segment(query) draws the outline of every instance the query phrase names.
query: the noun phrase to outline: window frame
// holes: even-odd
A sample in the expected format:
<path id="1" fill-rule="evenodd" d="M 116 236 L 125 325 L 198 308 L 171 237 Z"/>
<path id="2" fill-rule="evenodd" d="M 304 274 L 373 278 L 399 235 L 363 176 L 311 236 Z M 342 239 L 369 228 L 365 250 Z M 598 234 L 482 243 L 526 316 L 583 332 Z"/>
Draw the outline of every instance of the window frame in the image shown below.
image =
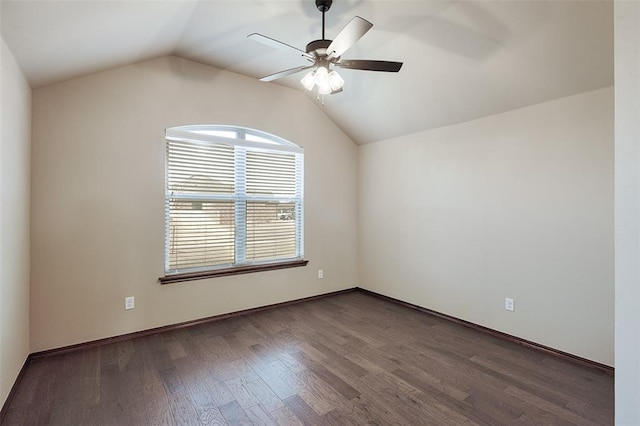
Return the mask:
<path id="1" fill-rule="evenodd" d="M 169 128 L 165 130 L 165 222 L 164 249 L 164 276 L 159 278 L 161 284 L 279 269 L 305 266 L 308 262 L 304 257 L 304 148 L 278 136 L 262 131 L 245 127 L 225 125 L 190 125 Z M 234 263 L 174 269 L 170 269 L 170 215 L 169 206 L 171 201 L 186 200 L 187 193 L 171 192 L 169 186 L 169 141 L 184 142 L 198 144 L 210 144 L 231 146 L 234 150 L 234 187 L 233 194 L 225 196 L 215 195 L 199 195 L 192 197 L 208 201 L 226 200 L 234 202 Z M 262 202 L 293 203 L 295 207 L 295 257 L 275 258 L 248 262 L 246 257 L 247 239 L 247 202 Z M 295 164 L 295 196 L 278 196 L 246 194 L 246 177 L 248 172 L 245 161 L 247 152 L 257 152 L 277 154 L 282 153 L 294 154 Z M 230 137 L 219 135 L 226 132 L 230 133 Z"/>

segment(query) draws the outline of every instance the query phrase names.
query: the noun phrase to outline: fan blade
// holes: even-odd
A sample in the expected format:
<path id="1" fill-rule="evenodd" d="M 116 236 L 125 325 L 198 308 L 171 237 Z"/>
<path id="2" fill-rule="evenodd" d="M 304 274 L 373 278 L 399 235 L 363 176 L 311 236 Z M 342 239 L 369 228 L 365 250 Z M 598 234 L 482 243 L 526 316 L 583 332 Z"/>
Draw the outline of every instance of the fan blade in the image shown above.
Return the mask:
<path id="1" fill-rule="evenodd" d="M 266 45 L 271 47 L 289 51 L 293 50 L 300 55 L 312 60 L 314 59 L 313 56 L 302 50 L 272 38 L 257 33 L 253 33 L 249 35 L 248 34 L 247 38 Z"/>
<path id="2" fill-rule="evenodd" d="M 284 77 L 315 67 L 315 65 L 309 65 L 307 66 L 302 66 L 286 70 L 276 73 L 260 78 L 260 81 L 267 82 L 275 80 Z"/>
<path id="3" fill-rule="evenodd" d="M 381 61 L 377 60 L 342 60 L 334 64 L 336 66 L 349 69 L 365 70 L 370 71 L 397 72 L 400 70 L 403 64 L 402 62 Z"/>
<path id="4" fill-rule="evenodd" d="M 356 15 L 342 30 L 331 43 L 327 49 L 328 58 L 337 58 L 350 48 L 374 25 L 366 20 Z"/>

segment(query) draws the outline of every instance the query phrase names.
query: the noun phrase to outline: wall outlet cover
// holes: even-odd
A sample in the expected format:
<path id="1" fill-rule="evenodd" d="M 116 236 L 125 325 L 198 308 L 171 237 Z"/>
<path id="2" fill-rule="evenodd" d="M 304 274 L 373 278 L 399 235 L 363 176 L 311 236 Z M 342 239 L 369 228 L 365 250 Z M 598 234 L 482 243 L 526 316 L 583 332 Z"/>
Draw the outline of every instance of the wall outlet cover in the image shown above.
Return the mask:
<path id="1" fill-rule="evenodd" d="M 510 298 L 505 298 L 505 309 L 509 311 L 514 311 L 514 300 Z"/>
<path id="2" fill-rule="evenodd" d="M 134 309 L 135 305 L 134 297 L 125 297 L 125 310 L 127 310 Z"/>

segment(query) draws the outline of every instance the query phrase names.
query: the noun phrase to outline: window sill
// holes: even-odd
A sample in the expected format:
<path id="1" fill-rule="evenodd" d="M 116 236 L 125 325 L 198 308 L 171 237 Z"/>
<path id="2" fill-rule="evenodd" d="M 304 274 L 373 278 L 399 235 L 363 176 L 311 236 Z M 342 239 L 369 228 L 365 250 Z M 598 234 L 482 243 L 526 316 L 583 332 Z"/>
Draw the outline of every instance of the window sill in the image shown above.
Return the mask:
<path id="1" fill-rule="evenodd" d="M 307 266 L 308 260 L 295 260 L 292 261 L 254 265 L 239 266 L 215 270 L 187 273 L 181 273 L 160 277 L 159 280 L 160 284 L 168 284 L 187 281 L 236 275 L 265 271 Z"/>

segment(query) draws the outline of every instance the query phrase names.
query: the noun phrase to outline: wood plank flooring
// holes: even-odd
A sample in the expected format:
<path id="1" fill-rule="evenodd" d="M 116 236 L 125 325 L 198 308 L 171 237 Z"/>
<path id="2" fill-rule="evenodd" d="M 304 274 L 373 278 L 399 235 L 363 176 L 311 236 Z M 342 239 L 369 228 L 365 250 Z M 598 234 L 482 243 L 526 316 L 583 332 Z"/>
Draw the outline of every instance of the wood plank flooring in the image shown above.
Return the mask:
<path id="1" fill-rule="evenodd" d="M 60 355 L 36 359 L 30 363 L 7 410 L 3 425 L 360 425 L 364 424 L 503 425 L 613 425 L 613 378 L 597 370 L 565 361 L 357 291 L 330 297 Z"/>

